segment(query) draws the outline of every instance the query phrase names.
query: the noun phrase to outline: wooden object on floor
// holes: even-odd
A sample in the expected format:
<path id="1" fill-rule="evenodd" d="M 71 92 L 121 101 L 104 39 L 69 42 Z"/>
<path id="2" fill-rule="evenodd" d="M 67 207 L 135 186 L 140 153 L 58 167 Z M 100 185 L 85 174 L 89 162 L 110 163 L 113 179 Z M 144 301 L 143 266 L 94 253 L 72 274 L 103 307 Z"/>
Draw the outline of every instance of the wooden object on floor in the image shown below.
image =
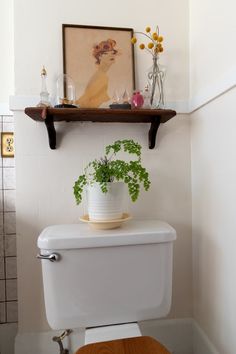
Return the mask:
<path id="1" fill-rule="evenodd" d="M 161 344 L 153 338 L 146 336 L 138 337 L 121 339 L 104 342 L 89 344 L 82 347 L 74 354 L 170 354 L 170 352 Z"/>
<path id="2" fill-rule="evenodd" d="M 56 149 L 56 132 L 54 122 L 68 121 L 75 121 L 101 123 L 150 123 L 150 127 L 148 135 L 149 144 L 149 148 L 152 149 L 155 147 L 157 131 L 161 123 L 165 123 L 176 115 L 175 110 L 165 109 L 93 109 L 71 108 L 57 108 L 27 107 L 25 110 L 25 114 L 36 121 L 44 122 L 48 131 L 49 143 L 51 149 Z"/>

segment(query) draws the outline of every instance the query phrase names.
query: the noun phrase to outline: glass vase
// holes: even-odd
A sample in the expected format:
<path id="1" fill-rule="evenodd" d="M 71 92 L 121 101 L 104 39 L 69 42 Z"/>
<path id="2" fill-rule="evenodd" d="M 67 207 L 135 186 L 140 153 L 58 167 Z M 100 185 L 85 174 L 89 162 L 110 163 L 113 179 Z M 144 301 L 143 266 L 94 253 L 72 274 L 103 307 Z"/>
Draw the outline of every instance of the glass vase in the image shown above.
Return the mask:
<path id="1" fill-rule="evenodd" d="M 158 56 L 153 56 L 153 64 L 151 68 L 149 69 L 148 74 L 148 84 L 150 99 L 150 105 L 151 109 L 165 108 L 164 86 L 164 82 L 166 73 L 166 68 L 158 62 Z"/>

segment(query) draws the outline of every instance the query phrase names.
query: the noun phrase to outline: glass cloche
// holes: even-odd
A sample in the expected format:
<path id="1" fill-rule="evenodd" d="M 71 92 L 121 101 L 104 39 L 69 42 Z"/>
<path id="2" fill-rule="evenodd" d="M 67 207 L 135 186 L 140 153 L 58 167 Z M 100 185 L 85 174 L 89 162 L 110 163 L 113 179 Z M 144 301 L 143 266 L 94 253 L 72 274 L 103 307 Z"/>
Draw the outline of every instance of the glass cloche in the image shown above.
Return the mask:
<path id="1" fill-rule="evenodd" d="M 72 78 L 68 75 L 66 74 L 62 74 L 61 76 L 60 74 L 56 82 L 56 103 L 55 107 L 58 108 L 70 108 L 77 107 L 74 105 L 75 99 L 75 85 Z"/>

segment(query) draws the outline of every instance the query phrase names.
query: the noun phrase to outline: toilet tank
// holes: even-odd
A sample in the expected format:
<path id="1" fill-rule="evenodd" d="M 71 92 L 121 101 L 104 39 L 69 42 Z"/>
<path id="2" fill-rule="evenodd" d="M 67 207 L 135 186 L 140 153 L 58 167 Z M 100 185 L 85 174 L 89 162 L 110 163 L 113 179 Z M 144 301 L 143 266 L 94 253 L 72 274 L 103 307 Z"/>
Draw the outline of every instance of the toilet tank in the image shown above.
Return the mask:
<path id="1" fill-rule="evenodd" d="M 176 238 L 176 231 L 166 223 L 154 220 L 146 220 L 144 221 L 131 221 L 121 228 L 113 230 L 92 230 L 85 224 L 61 225 L 50 226 L 43 230 L 38 239 L 38 245 L 41 255 L 47 256 L 53 253 L 58 254 L 58 261 L 52 262 L 46 258 L 42 260 L 42 268 L 45 304 L 48 323 L 52 329 L 58 329 L 88 327 L 131 322 L 157 318 L 166 316 L 170 309 L 172 289 L 172 272 L 173 242 Z"/>

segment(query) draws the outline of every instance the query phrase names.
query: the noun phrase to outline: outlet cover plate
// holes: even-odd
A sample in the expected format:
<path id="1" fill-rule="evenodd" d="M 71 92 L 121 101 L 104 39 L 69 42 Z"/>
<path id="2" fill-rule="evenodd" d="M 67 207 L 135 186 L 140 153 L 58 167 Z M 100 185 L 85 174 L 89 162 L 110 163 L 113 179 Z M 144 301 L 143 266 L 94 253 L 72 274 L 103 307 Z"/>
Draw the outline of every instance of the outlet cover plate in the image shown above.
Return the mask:
<path id="1" fill-rule="evenodd" d="M 1 135 L 1 156 L 4 158 L 13 158 L 14 156 L 15 149 L 14 148 L 14 133 L 12 132 L 2 132 Z"/>

